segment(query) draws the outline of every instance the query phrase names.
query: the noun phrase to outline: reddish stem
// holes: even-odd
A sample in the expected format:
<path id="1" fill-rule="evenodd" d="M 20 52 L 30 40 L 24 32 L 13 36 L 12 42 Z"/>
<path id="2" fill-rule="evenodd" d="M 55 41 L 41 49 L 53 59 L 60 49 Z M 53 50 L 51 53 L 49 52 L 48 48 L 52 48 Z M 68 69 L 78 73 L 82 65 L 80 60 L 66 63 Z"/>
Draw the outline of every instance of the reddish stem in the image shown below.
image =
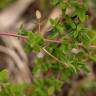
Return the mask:
<path id="1" fill-rule="evenodd" d="M 4 32 L 0 32 L 0 36 L 8 36 L 17 37 L 23 39 L 27 39 L 29 37 L 25 36 L 19 35 L 11 33 Z M 52 39 L 54 40 L 50 39 L 52 40 L 48 39 L 44 39 L 44 41 L 49 42 L 57 43 L 61 43 L 63 41 L 60 39 Z M 90 48 L 96 48 L 96 45 L 90 45 Z M 79 43 L 78 45 L 81 47 L 83 45 Z"/>
<path id="2" fill-rule="evenodd" d="M 56 79 L 59 80 L 60 80 L 60 73 L 58 73 Z"/>
<path id="3" fill-rule="evenodd" d="M 61 43 L 62 41 L 62 40 L 50 39 L 43 39 L 47 42 L 57 43 Z"/>
<path id="4" fill-rule="evenodd" d="M 51 77 L 52 73 L 52 69 L 49 69 L 47 74 L 49 78 Z"/>
<path id="5" fill-rule="evenodd" d="M 27 36 L 24 36 L 11 33 L 1 32 L 0 31 L 0 36 L 9 36 L 16 37 L 24 39 L 27 39 Z"/>

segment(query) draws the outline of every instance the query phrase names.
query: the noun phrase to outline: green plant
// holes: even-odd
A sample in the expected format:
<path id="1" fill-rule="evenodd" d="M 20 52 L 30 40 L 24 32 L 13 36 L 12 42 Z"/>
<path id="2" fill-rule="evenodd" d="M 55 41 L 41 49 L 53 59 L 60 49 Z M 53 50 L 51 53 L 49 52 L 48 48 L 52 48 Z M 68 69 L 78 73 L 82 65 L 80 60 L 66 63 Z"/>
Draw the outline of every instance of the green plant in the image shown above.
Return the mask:
<path id="1" fill-rule="evenodd" d="M 88 18 L 88 16 L 86 15 L 88 7 L 87 4 L 87 0 L 85 0 L 81 2 L 78 0 L 52 0 L 53 7 L 54 6 L 58 6 L 62 11 L 62 15 L 60 19 L 57 18 L 53 20 L 54 19 L 50 19 L 50 21 L 53 27 L 49 32 L 51 34 L 49 34 L 46 39 L 45 37 L 41 35 L 40 29 L 40 25 L 38 31 L 40 32 L 29 32 L 27 31 L 22 27 L 19 32 L 17 36 L 18 38 L 18 36 L 22 38 L 26 39 L 24 46 L 26 52 L 36 52 L 37 56 L 34 60 L 34 66 L 32 69 L 33 78 L 32 87 L 31 93 L 28 95 L 27 93 L 27 96 L 51 96 L 56 92 L 60 91 L 61 88 L 64 83 L 64 82 L 68 81 L 71 76 L 75 74 L 79 74 L 80 70 L 82 70 L 87 74 L 89 71 L 90 70 L 87 63 L 89 59 L 96 60 L 94 56 L 91 56 L 92 49 L 90 48 L 95 48 L 91 45 L 93 41 L 91 39 L 90 32 L 86 25 L 86 21 Z M 37 16 L 39 14 L 38 18 L 36 19 L 40 19 L 41 18 L 40 13 L 37 12 Z M 41 53 L 42 56 L 38 56 L 38 53 Z M 45 56 L 42 55 L 43 53 L 42 52 L 46 53 L 43 55 Z"/>

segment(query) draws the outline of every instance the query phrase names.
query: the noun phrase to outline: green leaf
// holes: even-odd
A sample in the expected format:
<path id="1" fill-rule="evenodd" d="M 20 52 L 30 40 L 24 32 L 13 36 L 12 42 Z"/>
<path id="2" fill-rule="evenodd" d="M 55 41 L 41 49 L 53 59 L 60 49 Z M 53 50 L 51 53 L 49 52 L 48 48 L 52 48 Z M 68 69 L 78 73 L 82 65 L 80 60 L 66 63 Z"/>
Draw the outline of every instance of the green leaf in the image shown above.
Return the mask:
<path id="1" fill-rule="evenodd" d="M 50 19 L 50 23 L 54 26 L 56 26 L 58 24 L 59 20 L 57 18 L 55 19 Z"/>
<path id="2" fill-rule="evenodd" d="M 69 51 L 69 47 L 67 41 L 65 39 L 62 43 L 62 49 L 64 53 L 65 51 L 65 53 Z"/>
<path id="3" fill-rule="evenodd" d="M 51 3 L 52 5 L 56 5 L 60 2 L 62 1 L 60 0 L 52 0 Z"/>
<path id="4" fill-rule="evenodd" d="M 90 38 L 87 33 L 83 33 L 82 40 L 84 47 L 88 47 L 90 43 Z"/>
<path id="5" fill-rule="evenodd" d="M 96 62 L 96 55 L 92 56 L 91 54 L 90 58 L 94 61 Z"/>
<path id="6" fill-rule="evenodd" d="M 78 62 L 79 66 L 79 68 L 82 68 L 83 69 L 85 73 L 89 73 L 90 71 L 90 69 L 88 65 L 84 62 Z"/>
<path id="7" fill-rule="evenodd" d="M 67 8 L 68 4 L 63 2 L 61 2 L 60 1 L 59 6 L 62 10 L 65 10 Z"/>
<path id="8" fill-rule="evenodd" d="M 86 11 L 83 9 L 79 9 L 77 13 L 77 15 L 82 23 L 83 22 L 85 21 L 87 17 L 86 16 Z"/>
<path id="9" fill-rule="evenodd" d="M 20 35 L 27 36 L 28 35 L 28 31 L 26 29 L 23 25 L 21 25 L 19 30 L 18 33 Z"/>
<path id="10" fill-rule="evenodd" d="M 38 49 L 41 45 L 42 47 L 42 45 L 44 41 L 43 42 L 43 37 L 39 34 L 38 33 L 28 32 L 28 37 L 27 44 L 32 48 L 36 50 L 40 50 Z"/>
<path id="11" fill-rule="evenodd" d="M 64 33 L 64 25 L 60 24 L 57 24 L 56 27 L 57 31 L 61 33 L 61 34 Z"/>
<path id="12" fill-rule="evenodd" d="M 74 65 L 70 64 L 70 67 L 73 72 L 76 73 L 77 71 Z"/>
<path id="13" fill-rule="evenodd" d="M 79 31 L 74 31 L 73 34 L 74 38 L 77 38 L 79 34 Z"/>
<path id="14" fill-rule="evenodd" d="M 3 81 L 8 80 L 8 74 L 7 70 L 3 70 L 1 71 L 0 72 L 0 81 Z"/>
<path id="15" fill-rule="evenodd" d="M 50 96 L 54 93 L 55 89 L 54 86 L 52 86 L 48 88 L 48 95 Z"/>
<path id="16" fill-rule="evenodd" d="M 66 24 L 70 26 L 72 29 L 76 29 L 76 26 L 74 22 L 70 17 L 66 16 Z"/>

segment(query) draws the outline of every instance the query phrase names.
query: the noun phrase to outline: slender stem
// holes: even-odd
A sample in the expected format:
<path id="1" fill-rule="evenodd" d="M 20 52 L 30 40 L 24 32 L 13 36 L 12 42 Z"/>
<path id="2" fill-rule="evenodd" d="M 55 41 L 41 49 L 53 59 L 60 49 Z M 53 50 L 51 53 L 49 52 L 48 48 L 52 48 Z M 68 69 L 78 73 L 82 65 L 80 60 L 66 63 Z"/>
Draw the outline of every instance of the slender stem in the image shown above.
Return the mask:
<path id="1" fill-rule="evenodd" d="M 65 63 L 61 61 L 56 57 L 54 56 L 44 48 L 42 48 L 45 53 L 47 54 L 56 61 L 64 65 L 65 68 L 68 68 L 68 65 Z"/>
<path id="2" fill-rule="evenodd" d="M 24 36 L 11 33 L 1 32 L 0 31 L 0 36 L 9 36 L 16 37 L 24 39 L 27 39 L 27 36 Z"/>
<path id="3" fill-rule="evenodd" d="M 27 39 L 29 37 L 25 36 L 19 35 L 11 33 L 4 32 L 0 32 L 0 36 L 8 36 L 17 37 L 23 39 Z M 44 39 L 45 42 L 49 42 L 58 43 L 62 43 L 62 40 L 54 40 L 50 39 L 52 40 L 48 39 Z M 95 49 L 96 47 L 96 45 L 91 45 L 88 47 Z M 77 44 L 82 47 L 82 44 L 81 43 Z M 39 30 L 40 32 L 40 29 Z"/>
<path id="4" fill-rule="evenodd" d="M 91 48 L 95 49 L 96 47 L 96 45 L 90 45 L 89 48 Z M 82 43 L 78 43 L 78 46 L 82 47 L 83 46 Z"/>
<path id="5" fill-rule="evenodd" d="M 56 43 L 61 43 L 63 41 L 61 40 L 56 40 L 48 39 L 44 39 L 45 42 L 49 42 Z"/>
<path id="6" fill-rule="evenodd" d="M 38 23 L 38 31 L 40 34 L 41 28 L 41 23 L 39 18 Z"/>

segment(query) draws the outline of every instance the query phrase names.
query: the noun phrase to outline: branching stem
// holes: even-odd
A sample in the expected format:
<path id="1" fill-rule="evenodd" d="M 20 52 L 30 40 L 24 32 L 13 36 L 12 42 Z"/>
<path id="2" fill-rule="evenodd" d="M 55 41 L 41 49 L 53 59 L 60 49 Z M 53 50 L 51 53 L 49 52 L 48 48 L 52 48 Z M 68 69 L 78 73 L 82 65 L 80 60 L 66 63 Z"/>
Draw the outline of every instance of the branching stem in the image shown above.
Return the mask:
<path id="1" fill-rule="evenodd" d="M 63 64 L 65 68 L 68 68 L 68 65 L 65 63 L 61 61 L 56 57 L 54 56 L 44 48 L 41 49 L 52 58 L 59 63 Z"/>
<path id="2" fill-rule="evenodd" d="M 25 40 L 29 37 L 25 36 L 19 35 L 11 33 L 7 32 L 9 33 L 5 32 L 0 32 L 0 36 L 8 36 L 17 37 L 22 39 L 26 39 Z M 44 38 L 44 41 L 47 42 L 58 43 L 62 43 L 62 40 L 49 39 Z M 96 45 L 91 45 L 88 47 L 95 49 L 96 47 Z M 81 42 L 80 44 L 79 42 L 78 46 L 82 46 Z"/>

